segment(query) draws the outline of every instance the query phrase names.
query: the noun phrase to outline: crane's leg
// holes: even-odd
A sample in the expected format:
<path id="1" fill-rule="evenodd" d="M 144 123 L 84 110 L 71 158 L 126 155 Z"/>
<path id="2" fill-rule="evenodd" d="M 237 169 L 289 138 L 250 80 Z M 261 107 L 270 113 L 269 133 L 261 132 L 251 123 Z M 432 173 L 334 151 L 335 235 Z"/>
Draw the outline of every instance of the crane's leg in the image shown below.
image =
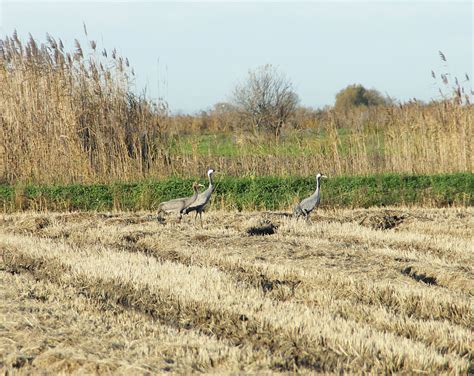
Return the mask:
<path id="1" fill-rule="evenodd" d="M 198 214 L 198 211 L 196 210 L 194 222 L 196 222 Z"/>
<path id="2" fill-rule="evenodd" d="M 202 212 L 199 212 L 201 225 L 201 228 L 203 228 L 202 216 Z"/>

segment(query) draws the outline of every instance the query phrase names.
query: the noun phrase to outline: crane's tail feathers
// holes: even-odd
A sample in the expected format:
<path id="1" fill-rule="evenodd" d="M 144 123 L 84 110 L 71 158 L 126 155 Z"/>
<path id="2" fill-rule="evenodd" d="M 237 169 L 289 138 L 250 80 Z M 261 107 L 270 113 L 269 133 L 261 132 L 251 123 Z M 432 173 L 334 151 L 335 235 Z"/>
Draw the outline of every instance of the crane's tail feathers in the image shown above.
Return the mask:
<path id="1" fill-rule="evenodd" d="M 293 210 L 293 217 L 297 218 L 305 214 L 301 207 L 299 206 L 301 205 L 296 205 Z"/>

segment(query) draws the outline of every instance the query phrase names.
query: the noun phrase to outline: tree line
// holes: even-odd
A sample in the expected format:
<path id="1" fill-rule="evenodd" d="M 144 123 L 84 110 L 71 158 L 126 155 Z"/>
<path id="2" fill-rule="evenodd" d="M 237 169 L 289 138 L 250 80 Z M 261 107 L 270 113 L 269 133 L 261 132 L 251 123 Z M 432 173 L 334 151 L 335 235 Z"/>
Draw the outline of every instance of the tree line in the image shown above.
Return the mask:
<path id="1" fill-rule="evenodd" d="M 268 64 L 249 71 L 245 80 L 236 86 L 232 94 L 230 104 L 220 104 L 216 111 L 231 111 L 238 112 L 244 123 L 250 125 L 256 130 L 271 130 L 277 138 L 280 134 L 283 126 L 288 125 L 291 119 L 295 120 L 295 116 L 298 109 L 299 98 L 294 89 L 291 80 L 272 65 Z M 356 107 L 367 107 L 392 104 L 394 102 L 391 98 L 383 96 L 380 92 L 374 89 L 367 89 L 359 84 L 352 84 L 341 90 L 336 94 L 334 109 L 344 111 Z M 309 116 L 312 109 L 299 110 L 301 116 L 305 112 Z"/>

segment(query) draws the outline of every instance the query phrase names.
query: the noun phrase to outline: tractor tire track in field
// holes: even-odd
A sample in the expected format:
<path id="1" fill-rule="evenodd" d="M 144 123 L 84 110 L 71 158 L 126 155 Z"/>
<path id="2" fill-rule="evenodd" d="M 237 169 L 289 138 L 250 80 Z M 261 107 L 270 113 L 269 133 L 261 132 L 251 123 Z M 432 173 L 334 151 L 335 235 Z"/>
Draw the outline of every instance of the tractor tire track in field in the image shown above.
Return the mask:
<path id="1" fill-rule="evenodd" d="M 122 237 L 126 244 L 103 244 L 115 249 L 141 253 L 152 256 L 162 261 L 177 262 L 187 266 L 195 265 L 215 268 L 229 274 L 235 281 L 262 290 L 269 298 L 279 301 L 300 301 L 311 307 L 330 306 L 334 308 L 334 314 L 346 319 L 368 324 L 379 330 L 388 331 L 406 338 L 414 339 L 435 347 L 440 353 L 453 352 L 466 354 L 470 349 L 469 339 L 455 334 L 460 329 L 452 325 L 448 326 L 436 320 L 445 320 L 458 321 L 452 314 L 453 310 L 459 313 L 460 320 L 466 320 L 469 316 L 465 314 L 469 308 L 466 304 L 463 310 L 455 306 L 449 306 L 451 315 L 447 317 L 420 316 L 416 313 L 410 318 L 405 317 L 406 312 L 400 308 L 399 298 L 391 300 L 392 304 L 386 299 L 376 300 L 376 294 L 372 293 L 373 298 L 367 299 L 367 289 L 359 285 L 346 286 L 347 296 L 340 296 L 335 299 L 324 294 L 314 293 L 324 291 L 329 292 L 335 290 L 341 295 L 341 279 L 338 285 L 331 281 L 316 281 L 311 277 L 298 275 L 296 271 L 277 273 L 270 265 L 254 264 L 240 260 L 223 259 L 217 255 L 211 255 L 213 250 L 193 249 L 189 247 L 177 247 L 173 250 L 143 245 L 136 245 L 138 241 L 147 243 L 147 234 L 142 232 L 128 233 Z M 413 304 L 419 305 L 417 296 L 411 298 Z M 95 239 L 90 239 L 89 245 L 96 244 Z M 382 304 L 391 309 L 382 308 Z M 427 326 L 426 319 L 431 324 Z M 442 304 L 438 303 L 438 310 Z"/>
<path id="2" fill-rule="evenodd" d="M 227 341 L 204 335 L 195 330 L 182 330 L 161 324 L 150 316 L 135 309 L 131 310 L 117 304 L 101 303 L 80 294 L 73 288 L 36 278 L 29 273 L 9 273 L 0 265 L 0 316 L 2 324 L 0 328 L 0 356 L 2 373 L 9 374 L 127 374 L 149 374 L 168 373 L 187 374 L 191 372 L 224 372 L 237 366 L 241 371 L 252 372 L 261 369 L 268 369 L 272 362 L 266 354 L 249 346 L 234 347 Z"/>
<path id="3" fill-rule="evenodd" d="M 371 241 L 370 248 L 362 241 L 343 247 L 348 240 L 331 233 L 331 246 L 321 254 L 310 241 L 311 235 L 309 229 L 293 230 L 291 222 L 283 223 L 276 235 L 266 238 L 243 240 L 241 228 L 223 224 L 224 229 L 193 231 L 190 237 L 179 225 L 157 227 L 147 219 L 134 217 L 106 216 L 105 223 L 91 222 L 91 217 L 81 215 L 61 215 L 51 219 L 26 217 L 23 222 L 10 217 L 2 222 L 8 233 L 36 235 L 57 245 L 66 244 L 84 249 L 88 247 L 104 248 L 98 253 L 117 252 L 151 256 L 161 264 L 169 262 L 191 268 L 215 269 L 245 290 L 259 291 L 266 300 L 278 304 L 303 305 L 323 314 L 330 312 L 334 320 L 343 320 L 350 325 L 360 323 L 382 333 L 391 333 L 397 337 L 425 346 L 423 352 L 430 348 L 452 360 L 443 365 L 437 360 L 435 370 L 463 369 L 462 360 L 473 356 L 468 332 L 472 324 L 468 295 L 464 293 L 462 271 L 457 269 L 459 259 L 450 270 L 456 278 L 442 287 L 425 282 L 442 266 L 444 259 L 438 259 L 433 265 L 419 250 L 419 260 L 406 259 L 402 252 L 399 256 L 397 249 L 377 249 L 374 255 Z M 291 331 L 283 332 L 266 321 L 248 314 L 213 308 L 199 302 L 187 302 L 164 290 L 157 291 L 146 286 L 136 287 L 133 283 L 87 276 L 78 277 L 77 270 L 72 282 L 78 294 L 82 293 L 97 301 L 136 309 L 158 319 L 162 323 L 184 329 L 196 329 L 207 335 L 213 335 L 240 345 L 252 346 L 256 351 L 271 352 L 273 370 L 289 371 L 302 368 L 317 371 L 356 370 L 357 355 L 324 336 L 315 342 L 320 347 L 311 347 L 311 340 L 302 332 L 296 332 L 296 341 Z M 382 255 L 388 276 L 399 274 L 394 281 L 373 279 L 382 269 L 368 276 L 373 280 L 365 281 L 358 276 L 352 276 L 330 265 L 318 265 L 318 271 L 306 271 L 296 263 L 280 264 L 281 259 L 292 260 L 278 250 L 296 242 L 298 237 L 301 244 L 306 245 L 310 263 L 314 259 L 325 260 L 330 257 L 349 257 L 347 263 L 365 255 L 370 264 Z M 39 278 L 55 280 L 51 275 L 56 267 L 48 268 L 49 261 L 59 261 L 48 257 L 47 263 L 36 256 L 23 262 L 6 250 L 9 271 L 32 272 Z M 390 371 L 403 371 L 413 359 L 397 364 L 397 357 L 387 356 Z M 265 243 L 276 246 L 273 253 L 259 253 Z M 243 253 L 222 252 L 224 243 L 230 248 L 243 249 Z M 62 269 L 59 284 L 63 284 L 69 269 Z M 163 313 L 166 302 L 173 307 L 170 314 Z M 368 364 L 366 370 L 376 371 L 380 365 Z M 173 233 L 179 234 L 174 244 L 167 237 Z M 446 280 L 441 278 L 431 282 L 444 284 Z M 213 322 L 215 327 L 206 326 L 205 320 Z M 179 316 L 179 324 L 168 322 Z M 302 348 L 310 352 L 300 357 Z M 252 245 L 257 246 L 251 258 Z M 246 332 L 239 331 L 242 325 L 246 327 Z M 146 300 L 140 304 L 137 296 Z M 231 330 L 225 326 L 226 321 L 230 323 Z M 463 275 L 469 277 L 469 269 Z M 424 274 L 427 269 L 434 273 Z M 287 341 L 295 342 L 289 347 Z M 276 340 L 269 346 L 272 337 Z"/>
<path id="4" fill-rule="evenodd" d="M 446 281 L 446 288 L 460 286 L 461 291 L 472 288 L 468 278 L 461 276 L 457 273 L 449 273 L 450 268 L 443 272 L 437 267 L 430 266 L 426 267 L 423 262 L 401 263 L 390 257 L 385 257 L 381 265 L 380 254 L 372 255 L 371 248 L 366 245 L 352 249 L 345 248 L 341 250 L 327 241 L 322 242 L 328 249 L 321 253 L 325 247 L 305 246 L 311 258 L 337 257 L 342 255 L 351 259 L 346 262 L 346 268 L 350 271 L 351 263 L 371 263 L 371 272 L 378 271 L 373 283 L 366 284 L 366 271 L 358 276 L 352 273 L 342 272 L 332 267 L 321 265 L 317 268 L 326 272 L 301 275 L 298 271 L 298 265 L 293 266 L 290 258 L 288 271 L 275 276 L 270 272 L 273 268 L 271 262 L 257 262 L 250 260 L 220 257 L 220 250 L 223 244 L 240 249 L 247 249 L 253 252 L 252 247 L 260 245 L 267 247 L 266 241 L 262 239 L 250 242 L 235 236 L 223 237 L 216 243 L 212 243 L 214 236 L 207 235 L 185 236 L 181 239 L 174 236 L 171 243 L 162 237 L 155 238 L 152 231 L 146 230 L 119 232 L 112 237 L 103 239 L 78 228 L 79 237 L 72 236 L 66 240 L 72 243 L 78 242 L 82 244 L 94 244 L 98 242 L 107 246 L 120 247 L 125 250 L 153 255 L 164 260 L 175 261 L 188 265 L 199 264 L 217 268 L 225 272 L 235 274 L 237 279 L 248 282 L 255 287 L 260 287 L 268 292 L 275 290 L 271 295 L 279 295 L 284 299 L 293 296 L 298 289 L 336 290 L 340 298 L 348 299 L 353 302 L 379 306 L 384 305 L 395 313 L 408 315 L 423 320 L 431 319 L 442 320 L 448 319 L 454 323 L 468 327 L 472 324 L 469 318 L 470 305 L 464 298 L 461 304 L 450 298 L 450 294 L 440 289 L 437 293 L 440 297 L 427 297 L 423 282 L 418 281 L 405 271 L 409 267 L 419 275 L 423 274 L 438 275 L 439 284 Z M 413 288 L 407 292 L 405 283 L 399 277 L 413 282 Z M 276 247 L 281 248 L 282 244 L 295 242 L 278 239 Z M 377 280 L 384 273 L 386 280 Z M 396 294 L 402 292 L 403 302 Z M 102 232 L 107 232 L 108 226 Z"/>
<path id="5" fill-rule="evenodd" d="M 454 351 L 464 354 L 470 349 L 469 340 L 463 335 L 455 335 L 460 330 L 452 326 L 446 326 L 441 320 L 449 319 L 454 324 L 461 323 L 469 328 L 469 305 L 465 303 L 461 306 L 447 302 L 430 302 L 420 314 L 423 305 L 419 303 L 427 298 L 419 295 L 407 295 L 402 302 L 393 286 L 375 285 L 369 292 L 366 285 L 343 275 L 339 278 L 323 279 L 317 276 L 300 275 L 296 270 L 277 272 L 271 265 L 262 263 L 251 263 L 247 261 L 219 257 L 218 249 L 208 249 L 191 246 L 187 240 L 185 246 L 157 247 L 150 231 L 130 231 L 126 230 L 111 242 L 103 242 L 105 246 L 151 255 L 160 259 L 190 265 L 198 265 L 216 268 L 231 275 L 235 280 L 253 287 L 262 289 L 268 297 L 278 301 L 303 301 L 306 305 L 315 307 L 323 305 L 333 307 L 335 314 L 348 319 L 369 324 L 378 329 L 421 341 L 436 348 L 440 352 Z M 96 238 L 81 237 L 81 244 L 85 245 L 98 243 Z M 212 237 L 204 235 L 194 236 L 209 245 Z M 326 295 L 337 290 L 338 297 L 334 299 Z M 127 223 L 140 223 L 139 220 L 126 219 Z M 74 237 L 66 240 L 74 244 Z M 112 222 L 116 223 L 120 221 L 114 218 Z M 326 290 L 326 294 L 316 293 Z M 331 252 L 339 253 L 331 248 Z M 80 226 L 77 231 L 82 232 Z M 235 238 L 228 241 L 235 242 Z M 432 309 L 433 304 L 437 309 Z"/>
<path id="6" fill-rule="evenodd" d="M 163 295 L 144 289 L 137 290 L 133 285 L 124 283 L 116 284 L 106 280 L 83 277 L 68 283 L 68 287 L 74 287 L 79 295 L 85 296 L 103 304 L 116 304 L 145 313 L 161 323 L 173 327 L 185 330 L 193 328 L 198 330 L 207 335 L 230 340 L 233 346 L 239 346 L 248 342 L 256 348 L 278 354 L 281 347 L 291 344 L 290 340 L 271 330 L 269 326 L 264 323 L 260 324 L 243 315 L 228 314 L 192 304 L 187 305 L 182 302 L 174 300 L 172 296 Z M 53 260 L 40 260 L 22 255 L 3 252 L 3 261 L 7 270 L 12 273 L 28 272 L 36 278 L 62 285 L 65 272 L 72 272 Z M 279 363 L 274 364 L 275 369 L 287 371 L 302 367 L 317 371 L 323 371 L 322 359 L 329 369 L 337 363 L 337 354 L 319 346 L 315 348 L 314 355 L 309 354 L 301 356 L 296 344 L 292 345 L 285 352 Z M 329 358 L 333 361 L 328 362 Z"/>
<path id="7" fill-rule="evenodd" d="M 304 297 L 307 291 L 312 289 L 332 291 L 337 291 L 339 299 L 347 299 L 352 303 L 389 307 L 394 314 L 404 314 L 420 320 L 449 320 L 455 324 L 470 328 L 471 322 L 469 318 L 470 307 L 468 302 L 456 303 L 449 299 L 443 301 L 429 297 L 423 297 L 425 290 L 416 283 L 410 292 L 402 292 L 405 298 L 402 302 L 397 295 L 404 286 L 378 281 L 370 285 L 352 276 L 348 279 L 346 273 L 342 273 L 323 267 L 328 273 L 321 275 L 313 274 L 309 275 L 300 275 L 294 267 L 291 271 L 282 273 L 277 277 L 270 272 L 272 268 L 271 264 L 261 263 L 251 263 L 244 260 L 228 261 L 218 256 L 219 246 L 208 250 L 190 245 L 188 240 L 183 244 L 175 244 L 166 248 L 159 244 L 160 239 L 154 239 L 150 232 L 124 233 L 112 243 L 95 238 L 89 238 L 81 233 L 81 244 L 93 245 L 98 243 L 131 252 L 140 252 L 164 260 L 181 263 L 185 265 L 201 265 L 215 268 L 234 275 L 236 280 L 247 283 L 253 287 L 260 288 L 265 292 L 271 292 L 272 297 L 277 297 L 281 300 Z M 404 275 L 405 269 L 395 262 L 393 266 L 397 274 Z M 244 247 L 241 240 L 228 239 L 228 244 L 237 243 L 239 247 Z M 66 239 L 69 243 L 74 245 L 75 239 Z M 339 251 L 330 249 L 334 256 Z M 440 290 L 443 299 L 446 295 Z M 195 248 L 194 252 L 185 251 Z M 203 238 L 209 241 L 209 236 Z M 301 294 L 295 295 L 301 289 Z M 40 236 L 48 238 L 46 234 Z M 429 300 L 423 305 L 426 299 Z"/>
<path id="8" fill-rule="evenodd" d="M 377 369 L 375 364 L 358 363 L 356 355 L 350 356 L 344 350 L 338 351 L 331 350 L 323 336 L 319 342 L 307 340 L 302 333 L 295 333 L 294 337 L 283 334 L 268 323 L 249 318 L 245 315 L 213 310 L 203 305 L 175 300 L 173 295 L 142 288 L 138 289 L 130 283 L 117 283 L 106 279 L 77 275 L 73 279 L 65 276 L 74 274 L 73 270 L 53 259 L 38 259 L 22 254 L 20 250 L 10 251 L 2 249 L 3 262 L 9 272 L 15 273 L 28 272 L 38 279 L 45 280 L 58 284 L 76 288 L 77 293 L 103 304 L 116 304 L 148 314 L 163 324 L 182 329 L 196 329 L 205 334 L 227 339 L 235 346 L 250 344 L 255 348 L 270 352 L 281 360 L 273 364 L 274 370 L 287 371 L 303 368 L 314 371 L 353 370 L 364 370 L 368 371 Z M 403 363 L 395 364 L 389 370 L 394 372 L 403 370 Z M 441 364 L 441 370 L 446 369 Z"/>

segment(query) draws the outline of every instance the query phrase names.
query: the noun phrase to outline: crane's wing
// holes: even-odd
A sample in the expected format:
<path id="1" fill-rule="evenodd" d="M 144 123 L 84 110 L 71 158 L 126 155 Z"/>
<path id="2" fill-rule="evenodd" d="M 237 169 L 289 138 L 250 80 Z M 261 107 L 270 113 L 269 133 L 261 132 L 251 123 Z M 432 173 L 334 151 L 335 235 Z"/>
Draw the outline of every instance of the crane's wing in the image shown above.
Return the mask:
<path id="1" fill-rule="evenodd" d="M 207 204 L 210 199 L 212 192 L 212 190 L 207 189 L 206 191 L 202 192 L 199 194 L 194 202 L 183 210 L 183 213 L 187 214 L 188 213 L 195 210 L 199 210 L 202 208 Z"/>
<path id="2" fill-rule="evenodd" d="M 294 207 L 293 212 L 293 216 L 296 217 L 300 217 L 301 215 L 305 215 L 305 214 L 299 204 L 298 204 Z"/>
<path id="3" fill-rule="evenodd" d="M 169 212 L 180 211 L 182 208 L 184 203 L 184 199 L 182 198 L 176 198 L 178 199 L 174 199 L 160 203 L 160 205 L 161 209 L 167 212 Z"/>
<path id="4" fill-rule="evenodd" d="M 309 197 L 301 201 L 302 202 L 298 205 L 302 208 L 301 209 L 307 212 L 311 212 L 317 205 L 319 201 L 318 198 L 313 195 Z"/>

